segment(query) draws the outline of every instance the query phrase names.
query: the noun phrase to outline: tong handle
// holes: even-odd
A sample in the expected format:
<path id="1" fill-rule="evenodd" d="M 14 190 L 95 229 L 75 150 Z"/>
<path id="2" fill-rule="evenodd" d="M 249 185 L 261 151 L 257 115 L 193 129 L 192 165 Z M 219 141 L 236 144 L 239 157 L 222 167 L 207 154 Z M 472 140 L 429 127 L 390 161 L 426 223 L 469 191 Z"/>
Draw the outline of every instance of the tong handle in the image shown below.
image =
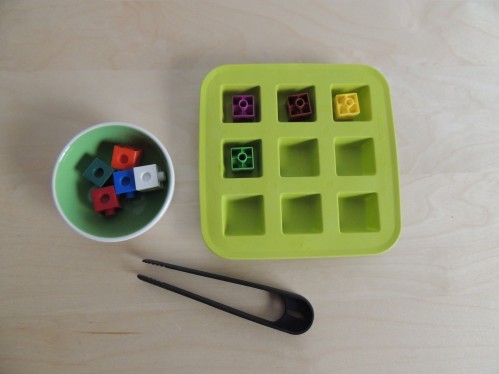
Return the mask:
<path id="1" fill-rule="evenodd" d="M 140 280 L 198 301 L 223 311 L 280 331 L 295 335 L 303 334 L 311 327 L 314 317 L 314 312 L 312 306 L 308 300 L 302 296 L 297 294 L 272 287 L 260 284 L 216 274 L 149 259 L 144 259 L 143 262 L 149 264 L 183 272 L 249 287 L 266 291 L 280 296 L 284 305 L 284 310 L 282 316 L 275 321 L 271 321 L 251 314 L 229 306 L 183 289 L 164 282 L 159 281 L 141 274 L 137 275 Z"/>

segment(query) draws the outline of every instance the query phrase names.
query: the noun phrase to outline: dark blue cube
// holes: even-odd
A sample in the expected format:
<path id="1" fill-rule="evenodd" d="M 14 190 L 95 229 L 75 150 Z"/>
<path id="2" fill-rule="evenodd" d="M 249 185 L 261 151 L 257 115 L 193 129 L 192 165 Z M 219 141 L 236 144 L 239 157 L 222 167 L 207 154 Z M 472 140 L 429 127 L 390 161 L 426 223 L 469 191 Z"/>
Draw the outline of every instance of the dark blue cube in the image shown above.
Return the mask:
<path id="1" fill-rule="evenodd" d="M 117 195 L 126 194 L 126 198 L 134 198 L 135 196 L 136 188 L 134 176 L 133 169 L 128 169 L 126 170 L 117 171 L 113 173 L 113 177 L 115 190 Z"/>
<path id="2" fill-rule="evenodd" d="M 90 181 L 99 187 L 102 187 L 112 174 L 114 169 L 110 166 L 98 158 L 95 158 L 92 162 L 87 168 L 84 172 L 83 175 L 86 179 Z"/>

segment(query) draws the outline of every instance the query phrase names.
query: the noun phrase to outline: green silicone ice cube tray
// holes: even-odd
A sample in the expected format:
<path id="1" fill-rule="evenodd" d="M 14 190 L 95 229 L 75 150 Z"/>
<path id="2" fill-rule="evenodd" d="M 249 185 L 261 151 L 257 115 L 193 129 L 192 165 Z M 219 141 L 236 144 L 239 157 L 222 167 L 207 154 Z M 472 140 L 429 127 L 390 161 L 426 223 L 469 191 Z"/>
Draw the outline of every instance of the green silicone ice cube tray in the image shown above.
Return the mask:
<path id="1" fill-rule="evenodd" d="M 384 77 L 370 66 L 319 64 L 248 64 L 220 66 L 206 76 L 201 88 L 199 159 L 201 228 L 204 240 L 209 248 L 222 257 L 236 259 L 257 259 L 323 257 L 375 254 L 385 251 L 395 243 L 400 233 L 400 202 L 396 147 L 389 89 Z M 341 108 L 334 105 L 348 105 Z"/>

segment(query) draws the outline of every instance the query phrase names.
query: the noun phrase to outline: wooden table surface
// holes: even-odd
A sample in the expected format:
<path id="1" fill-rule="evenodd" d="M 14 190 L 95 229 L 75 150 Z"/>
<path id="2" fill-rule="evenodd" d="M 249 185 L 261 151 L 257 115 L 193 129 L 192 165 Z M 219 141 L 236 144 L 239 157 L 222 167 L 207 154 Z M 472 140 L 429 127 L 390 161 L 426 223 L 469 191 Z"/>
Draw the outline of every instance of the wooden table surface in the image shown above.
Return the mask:
<path id="1" fill-rule="evenodd" d="M 309 1 L 14 1 L 2 0 L 0 6 L 0 373 L 499 373 L 499 11 L 497 3 L 441 1 Z M 200 82 L 213 67 L 229 63 L 279 63 L 283 62 L 352 63 L 373 65 L 387 77 L 391 87 L 397 139 L 401 185 L 403 226 L 399 242 L 387 253 L 372 257 L 260 261 L 230 261 L 215 256 L 203 243 L 199 227 L 198 166 L 198 115 Z M 66 226 L 53 205 L 50 186 L 52 167 L 63 146 L 74 134 L 96 123 L 119 120 L 135 123 L 155 133 L 171 153 L 176 172 L 176 191 L 170 210 L 152 230 L 133 240 L 115 244 L 102 244 L 81 237 Z M 140 262 L 145 256 L 280 287 L 305 295 L 314 305 L 316 317 L 312 329 L 304 335 L 293 336 L 268 329 L 138 281 L 135 276 L 140 271 L 177 282 L 250 311 L 274 313 L 265 294 L 198 281 L 146 267 Z"/>

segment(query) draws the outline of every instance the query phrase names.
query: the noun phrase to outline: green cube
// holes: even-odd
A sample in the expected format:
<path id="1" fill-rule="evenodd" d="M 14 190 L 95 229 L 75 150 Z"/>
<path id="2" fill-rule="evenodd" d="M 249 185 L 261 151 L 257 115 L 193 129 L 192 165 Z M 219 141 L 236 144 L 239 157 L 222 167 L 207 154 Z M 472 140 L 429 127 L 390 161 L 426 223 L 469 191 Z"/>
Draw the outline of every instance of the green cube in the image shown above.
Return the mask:
<path id="1" fill-rule="evenodd" d="M 113 168 L 98 158 L 95 158 L 92 162 L 87 168 L 84 172 L 83 175 L 85 178 L 99 187 L 102 187 L 105 183 L 111 176 L 114 170 Z"/>
<path id="2" fill-rule="evenodd" d="M 255 166 L 254 157 L 253 147 L 234 147 L 230 149 L 231 159 L 231 163 L 232 171 L 236 172 L 245 171 L 249 171 L 253 170 Z"/>

